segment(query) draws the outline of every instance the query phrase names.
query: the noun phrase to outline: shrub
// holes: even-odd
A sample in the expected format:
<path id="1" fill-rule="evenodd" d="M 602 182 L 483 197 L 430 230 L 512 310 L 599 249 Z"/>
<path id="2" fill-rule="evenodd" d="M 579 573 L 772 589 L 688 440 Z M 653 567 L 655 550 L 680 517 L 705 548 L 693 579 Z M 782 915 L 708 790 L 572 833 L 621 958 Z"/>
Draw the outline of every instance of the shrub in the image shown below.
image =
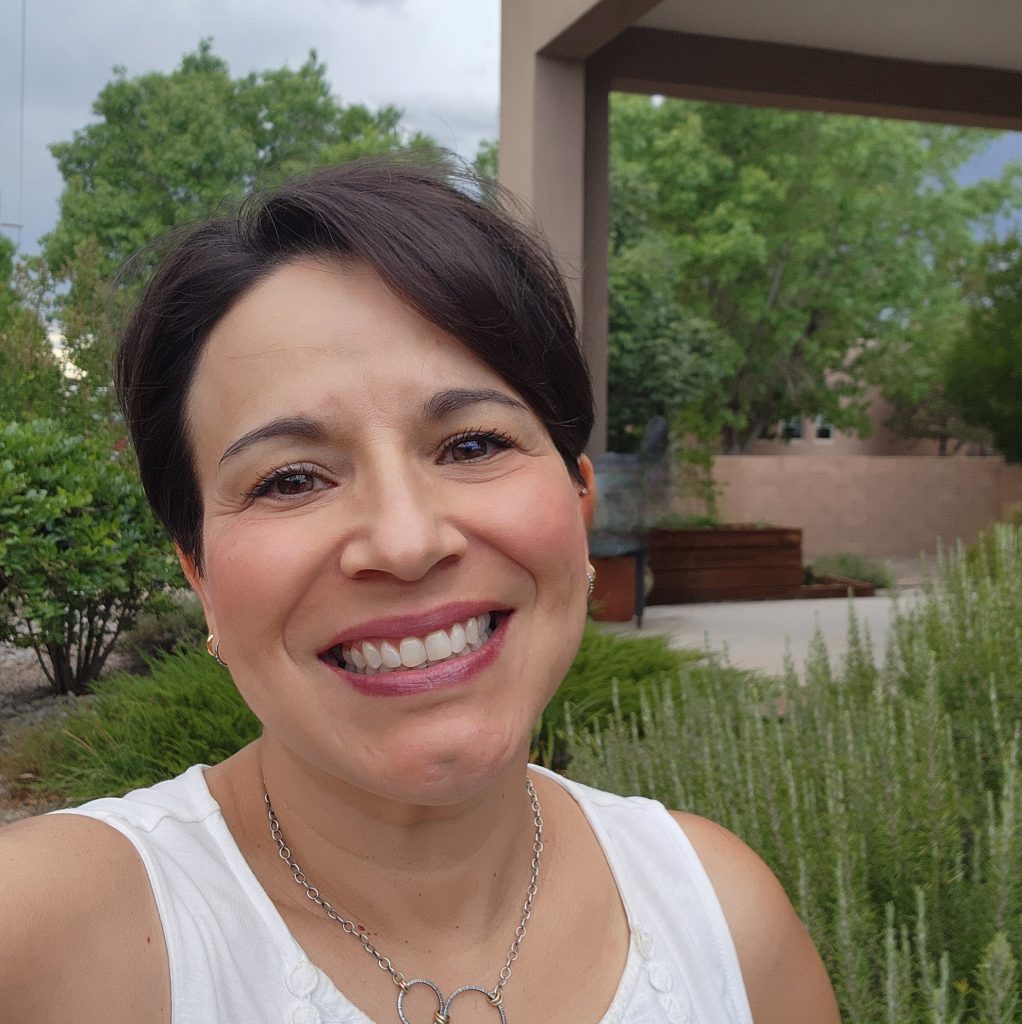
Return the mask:
<path id="1" fill-rule="evenodd" d="M 118 651 L 130 654 L 136 663 L 131 667 L 135 670 L 145 669 L 147 658 L 160 653 L 168 653 L 182 645 L 195 647 L 203 645 L 206 634 L 206 624 L 201 604 L 195 594 L 188 590 L 174 590 L 169 593 L 164 607 L 143 612 L 130 630 L 122 638 L 118 645 Z"/>
<path id="2" fill-rule="evenodd" d="M 34 649 L 54 691 L 82 693 L 99 674 L 117 639 L 171 582 L 182 582 L 171 547 L 146 504 L 130 460 L 106 440 L 66 434 L 55 421 L 37 420 L 23 424 L 10 423 L 0 433 L 0 639 Z"/>
<path id="3" fill-rule="evenodd" d="M 603 721 L 615 714 L 615 708 L 626 715 L 639 711 L 642 692 L 658 685 L 662 679 L 674 678 L 682 663 L 703 659 L 703 654 L 672 649 L 665 638 L 654 634 L 643 636 L 622 636 L 603 632 L 590 622 L 587 626 L 579 651 L 569 671 L 545 710 L 538 726 L 532 756 L 537 762 L 559 769 L 567 764 L 565 740 L 569 721 L 582 726 Z"/>
<path id="4" fill-rule="evenodd" d="M 993 531 L 987 530 L 965 548 L 965 556 L 972 571 L 982 575 L 995 576 L 1005 570 L 1000 557 L 1000 550 Z M 1008 527 L 1022 531 L 1022 503 L 1007 505 L 1002 514 L 1001 522 Z"/>
<path id="5" fill-rule="evenodd" d="M 119 672 L 94 684 L 94 697 L 76 707 L 68 717 L 33 727 L 14 737 L 9 750 L 0 754 L 0 772 L 8 778 L 31 782 L 31 788 L 52 794 L 69 804 L 122 793 L 177 775 L 194 763 L 216 764 L 259 735 L 259 723 L 238 694 L 228 673 L 208 656 L 203 648 L 182 648 L 150 658 L 146 677 Z"/>
<path id="6" fill-rule="evenodd" d="M 581 781 L 615 791 L 640 793 L 720 821 L 745 839 L 774 868 L 824 954 L 847 1024 L 975 1024 L 1016 1021 L 1020 996 L 1017 960 L 1022 947 L 1022 636 L 1017 613 L 1022 604 L 1022 532 L 1001 526 L 992 541 L 1004 573 L 976 573 L 960 550 L 944 561 L 941 577 L 918 602 L 897 611 L 885 664 L 878 668 L 852 615 L 849 653 L 842 665 L 832 667 L 821 639 L 813 640 L 804 686 L 792 675 L 777 681 L 747 678 L 739 687 L 684 665 L 678 680 L 664 683 L 633 724 L 623 715 L 602 727 L 570 734 L 571 774 Z"/>
<path id="7" fill-rule="evenodd" d="M 814 560 L 809 567 L 812 576 L 816 578 L 833 575 L 874 584 L 878 588 L 891 589 L 895 584 L 894 573 L 889 563 L 869 558 L 849 551 L 821 556 Z"/>

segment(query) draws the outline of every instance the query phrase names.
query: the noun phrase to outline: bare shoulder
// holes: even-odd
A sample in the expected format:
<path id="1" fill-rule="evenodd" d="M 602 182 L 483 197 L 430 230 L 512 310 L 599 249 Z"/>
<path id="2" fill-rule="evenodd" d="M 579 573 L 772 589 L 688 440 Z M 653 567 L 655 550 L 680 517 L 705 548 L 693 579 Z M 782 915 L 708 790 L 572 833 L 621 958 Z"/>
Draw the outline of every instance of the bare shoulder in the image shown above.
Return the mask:
<path id="1" fill-rule="evenodd" d="M 146 872 L 131 843 L 114 829 L 97 820 L 79 815 L 50 815 L 18 822 L 0 829 L 0 976 L 0 1001 L 7 1016 L 24 1024 L 62 1019 L 84 1022 L 162 1022 L 170 1019 L 165 944 Z"/>
<path id="2" fill-rule="evenodd" d="M 833 991 L 820 957 L 780 883 L 762 859 L 732 832 L 704 818 L 681 812 L 671 812 L 694 846 L 712 883 L 734 939 L 755 1024 L 838 1024 L 839 1018 Z"/>

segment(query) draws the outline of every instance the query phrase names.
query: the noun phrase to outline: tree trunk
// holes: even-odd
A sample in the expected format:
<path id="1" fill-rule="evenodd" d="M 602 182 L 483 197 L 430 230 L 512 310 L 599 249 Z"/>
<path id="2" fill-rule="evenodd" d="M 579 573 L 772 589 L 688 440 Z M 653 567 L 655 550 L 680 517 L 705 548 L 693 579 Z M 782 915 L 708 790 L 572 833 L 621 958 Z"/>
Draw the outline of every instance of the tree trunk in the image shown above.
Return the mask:
<path id="1" fill-rule="evenodd" d="M 729 455 L 740 454 L 742 449 L 741 441 L 735 428 L 731 426 L 727 426 L 722 429 L 721 442 L 722 452 Z"/>
<path id="2" fill-rule="evenodd" d="M 54 692 L 61 695 L 76 692 L 74 673 L 71 663 L 69 648 L 55 645 L 47 645 L 47 651 L 52 668 L 52 674 L 51 685 Z"/>

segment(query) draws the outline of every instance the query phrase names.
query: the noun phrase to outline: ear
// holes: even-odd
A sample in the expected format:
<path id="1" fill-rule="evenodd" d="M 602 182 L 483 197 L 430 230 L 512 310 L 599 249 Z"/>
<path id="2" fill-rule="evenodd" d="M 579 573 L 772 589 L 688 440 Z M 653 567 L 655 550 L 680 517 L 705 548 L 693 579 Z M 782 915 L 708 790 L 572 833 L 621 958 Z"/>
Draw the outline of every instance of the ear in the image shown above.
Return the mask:
<path id="1" fill-rule="evenodd" d="M 194 559 L 183 551 L 179 546 L 175 544 L 175 550 L 180 565 L 189 584 L 201 602 L 206 620 L 208 631 L 215 635 L 216 633 L 215 618 L 208 597 L 204 580 L 196 565 Z"/>
<path id="2" fill-rule="evenodd" d="M 587 529 L 591 529 L 594 521 L 596 506 L 596 481 L 594 467 L 589 457 L 583 454 L 579 457 L 578 464 L 586 488 L 580 495 L 582 515 Z"/>

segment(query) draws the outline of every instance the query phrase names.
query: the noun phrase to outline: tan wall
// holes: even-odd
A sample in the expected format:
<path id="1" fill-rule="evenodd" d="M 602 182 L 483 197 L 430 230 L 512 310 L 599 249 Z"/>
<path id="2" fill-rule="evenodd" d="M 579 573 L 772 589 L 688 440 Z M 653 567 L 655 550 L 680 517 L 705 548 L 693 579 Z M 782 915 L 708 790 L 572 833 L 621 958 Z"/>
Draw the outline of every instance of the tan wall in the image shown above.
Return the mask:
<path id="1" fill-rule="evenodd" d="M 1000 518 L 1006 505 L 1022 501 L 1022 467 L 1008 467 L 996 458 L 955 458 L 900 456 L 819 455 L 809 459 L 764 455 L 718 456 L 714 476 L 722 489 L 721 517 L 728 522 L 761 522 L 803 528 L 804 556 L 808 559 L 827 553 L 847 551 L 876 556 L 912 556 L 922 551 L 933 552 L 940 541 L 973 540 L 981 529 Z"/>

